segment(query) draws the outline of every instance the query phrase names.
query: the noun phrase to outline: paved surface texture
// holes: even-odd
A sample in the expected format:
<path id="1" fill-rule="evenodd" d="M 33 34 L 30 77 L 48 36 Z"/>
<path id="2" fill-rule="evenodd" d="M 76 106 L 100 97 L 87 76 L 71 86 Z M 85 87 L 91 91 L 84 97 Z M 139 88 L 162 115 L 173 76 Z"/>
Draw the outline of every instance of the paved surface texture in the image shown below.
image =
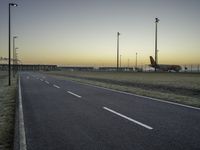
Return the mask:
<path id="1" fill-rule="evenodd" d="M 70 81 L 59 80 L 39 73 L 27 72 L 22 72 L 21 77 L 22 101 L 23 105 L 25 129 L 27 146 L 27 150 L 200 150 L 200 110 L 165 103 L 131 95 L 116 92 L 87 85 L 77 83 Z"/>

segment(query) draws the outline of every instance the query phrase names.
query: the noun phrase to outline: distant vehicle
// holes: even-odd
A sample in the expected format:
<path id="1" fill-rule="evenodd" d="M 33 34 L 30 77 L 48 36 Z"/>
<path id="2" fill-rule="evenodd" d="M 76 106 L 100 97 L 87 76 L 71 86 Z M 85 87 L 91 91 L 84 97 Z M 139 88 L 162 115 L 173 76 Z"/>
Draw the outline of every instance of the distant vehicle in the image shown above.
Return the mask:
<path id="1" fill-rule="evenodd" d="M 156 64 L 156 63 L 152 56 L 150 56 L 150 59 L 151 65 L 149 65 L 149 66 L 157 69 L 161 71 L 169 71 L 167 72 L 173 71 L 178 72 L 182 69 L 181 66 L 177 65 L 173 65 L 163 64 Z"/>

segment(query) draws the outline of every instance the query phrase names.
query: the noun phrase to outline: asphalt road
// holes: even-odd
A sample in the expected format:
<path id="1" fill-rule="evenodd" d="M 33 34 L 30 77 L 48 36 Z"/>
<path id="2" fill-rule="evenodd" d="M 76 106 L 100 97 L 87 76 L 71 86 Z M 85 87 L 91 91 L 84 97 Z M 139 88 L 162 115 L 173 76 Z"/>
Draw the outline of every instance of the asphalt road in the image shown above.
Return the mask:
<path id="1" fill-rule="evenodd" d="M 24 72 L 20 74 L 21 78 L 22 100 L 24 117 L 25 131 L 27 146 L 27 150 L 200 150 L 200 110 L 180 106 L 126 94 L 69 81 L 59 80 L 42 74 L 30 72 Z"/>

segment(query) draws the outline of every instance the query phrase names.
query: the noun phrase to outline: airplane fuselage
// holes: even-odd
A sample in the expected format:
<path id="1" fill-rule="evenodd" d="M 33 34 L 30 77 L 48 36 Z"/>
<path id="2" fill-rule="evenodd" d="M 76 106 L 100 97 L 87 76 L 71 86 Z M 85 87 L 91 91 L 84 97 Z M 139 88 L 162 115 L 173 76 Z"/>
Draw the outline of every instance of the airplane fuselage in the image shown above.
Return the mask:
<path id="1" fill-rule="evenodd" d="M 151 65 L 149 65 L 149 66 L 157 69 L 163 71 L 173 71 L 178 72 L 182 69 L 181 66 L 177 65 L 173 65 L 163 64 L 156 64 L 156 63 L 151 55 L 150 58 Z"/>
<path id="2" fill-rule="evenodd" d="M 151 67 L 155 68 L 156 66 L 156 69 L 163 71 L 172 71 L 179 72 L 181 70 L 181 66 L 177 65 L 170 65 L 160 64 L 158 65 L 148 65 Z"/>

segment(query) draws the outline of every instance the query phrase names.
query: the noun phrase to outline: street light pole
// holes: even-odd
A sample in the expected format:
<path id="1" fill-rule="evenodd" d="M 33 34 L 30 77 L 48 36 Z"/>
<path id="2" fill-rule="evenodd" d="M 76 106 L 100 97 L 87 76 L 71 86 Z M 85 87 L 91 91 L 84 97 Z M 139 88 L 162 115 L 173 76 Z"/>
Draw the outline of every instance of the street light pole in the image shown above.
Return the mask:
<path id="1" fill-rule="evenodd" d="M 17 50 L 18 49 L 19 49 L 17 46 L 15 49 L 15 75 L 17 73 L 18 69 L 18 60 L 17 53 L 18 55 Z"/>
<path id="2" fill-rule="evenodd" d="M 128 58 L 128 70 L 129 68 L 129 62 L 130 60 Z"/>
<path id="3" fill-rule="evenodd" d="M 16 63 L 15 74 L 18 70 L 18 56 L 17 49 L 19 49 L 17 46 L 15 49 L 15 54 L 16 58 L 15 56 Z"/>
<path id="4" fill-rule="evenodd" d="M 136 66 L 135 68 L 137 68 L 137 53 L 136 51 L 136 62 L 135 66 Z"/>
<path id="5" fill-rule="evenodd" d="M 13 39 L 13 77 L 15 77 L 15 71 L 16 59 L 15 52 L 16 54 L 15 42 L 15 38 L 16 40 L 17 36 L 14 36 Z"/>
<path id="6" fill-rule="evenodd" d="M 122 55 L 120 55 L 120 69 L 121 67 L 121 59 Z"/>
<path id="7" fill-rule="evenodd" d="M 117 32 L 117 72 L 119 68 L 119 38 L 120 34 L 121 33 Z"/>
<path id="8" fill-rule="evenodd" d="M 157 49 L 157 24 L 159 21 L 159 19 L 157 18 L 155 18 L 155 65 L 156 63 L 155 67 L 155 71 L 156 73 L 158 61 L 157 54 L 158 50 Z"/>
<path id="9" fill-rule="evenodd" d="M 9 77 L 8 82 L 9 87 L 11 84 L 11 54 L 10 39 L 11 35 L 10 28 L 11 28 L 10 21 L 11 20 L 10 13 L 10 7 L 12 6 L 16 7 L 18 5 L 14 3 L 9 3 L 9 26 L 8 24 L 9 28 L 8 26 L 9 30 L 8 33 L 9 31 L 8 35 L 9 33 L 8 39 L 9 43 L 8 41 L 9 53 L 8 51 L 9 55 L 8 53 L 9 57 L 9 63 L 8 66 L 9 64 L 8 73 Z"/>

